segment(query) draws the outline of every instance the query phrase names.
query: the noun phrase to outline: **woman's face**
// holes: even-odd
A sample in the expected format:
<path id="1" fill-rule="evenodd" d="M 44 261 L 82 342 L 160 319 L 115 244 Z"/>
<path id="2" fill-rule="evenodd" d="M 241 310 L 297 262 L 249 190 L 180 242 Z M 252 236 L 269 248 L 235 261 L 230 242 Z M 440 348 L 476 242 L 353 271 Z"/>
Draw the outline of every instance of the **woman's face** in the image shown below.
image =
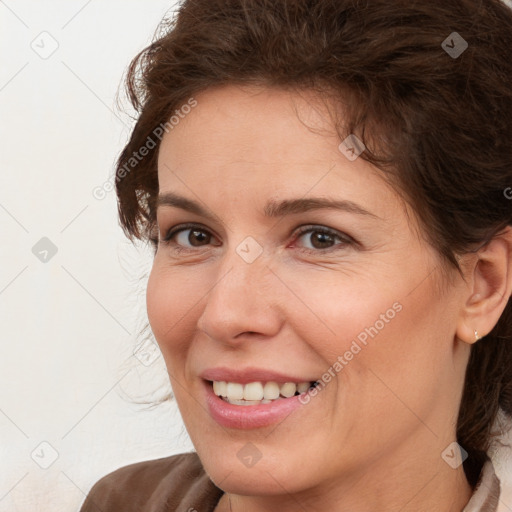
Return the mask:
<path id="1" fill-rule="evenodd" d="M 157 215 L 160 241 L 148 285 L 147 302 L 150 323 L 162 352 L 185 425 L 207 472 L 218 486 L 231 493 L 268 495 L 299 492 L 342 481 L 355 483 L 380 472 L 389 475 L 422 465 L 442 465 L 441 452 L 455 437 L 455 426 L 468 350 L 466 345 L 456 340 L 456 321 L 464 287 L 458 278 L 444 282 L 439 256 L 424 241 L 413 213 L 367 162 L 341 149 L 326 112 L 312 95 L 291 93 L 275 89 L 226 86 L 197 95 L 197 103 L 163 139 L 159 152 L 158 175 L 161 200 Z M 211 381 L 231 382 L 215 385 L 215 390 L 237 400 L 245 390 L 247 399 L 271 395 L 277 388 L 282 395 L 296 391 L 292 384 L 320 381 L 316 391 L 258 405 L 230 404 L 215 395 Z M 337 207 L 320 206 L 320 201 L 337 202 Z M 187 202 L 176 203 L 175 196 L 185 198 Z M 183 230 L 168 236 L 175 226 Z"/>

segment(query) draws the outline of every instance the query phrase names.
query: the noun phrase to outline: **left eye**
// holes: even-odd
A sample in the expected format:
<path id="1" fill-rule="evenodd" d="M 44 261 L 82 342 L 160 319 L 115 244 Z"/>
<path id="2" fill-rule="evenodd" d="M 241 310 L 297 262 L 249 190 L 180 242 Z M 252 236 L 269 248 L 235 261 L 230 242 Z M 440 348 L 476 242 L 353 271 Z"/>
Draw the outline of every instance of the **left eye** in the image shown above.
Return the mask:
<path id="1" fill-rule="evenodd" d="M 343 235 L 327 228 L 314 227 L 310 227 L 301 230 L 297 235 L 297 239 L 304 237 L 304 240 L 309 240 L 310 246 L 305 248 L 307 250 L 327 250 L 335 248 L 336 245 L 347 245 L 351 240 L 347 235 Z M 336 240 L 340 241 L 342 244 L 336 244 Z"/>

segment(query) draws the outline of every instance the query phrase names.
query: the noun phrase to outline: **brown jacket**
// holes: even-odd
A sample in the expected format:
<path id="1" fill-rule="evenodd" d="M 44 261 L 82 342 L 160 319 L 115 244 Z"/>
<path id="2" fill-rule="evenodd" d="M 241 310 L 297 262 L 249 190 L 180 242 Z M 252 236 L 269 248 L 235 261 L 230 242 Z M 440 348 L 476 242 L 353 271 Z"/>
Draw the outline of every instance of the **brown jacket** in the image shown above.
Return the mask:
<path id="1" fill-rule="evenodd" d="M 82 506 L 79 512 L 213 512 L 224 491 L 216 487 L 206 474 L 196 453 L 185 453 L 168 457 L 131 464 L 120 468 L 108 474 L 95 483 Z"/>
<path id="2" fill-rule="evenodd" d="M 159 459 L 145 461 L 122 467 L 104 476 L 93 486 L 79 512 L 213 512 L 223 492 L 213 484 L 205 472 L 196 453 L 186 453 Z M 497 479 L 492 462 L 488 460 L 483 469 L 476 490 L 464 511 L 469 512 L 496 512 L 500 494 L 500 481 Z"/>

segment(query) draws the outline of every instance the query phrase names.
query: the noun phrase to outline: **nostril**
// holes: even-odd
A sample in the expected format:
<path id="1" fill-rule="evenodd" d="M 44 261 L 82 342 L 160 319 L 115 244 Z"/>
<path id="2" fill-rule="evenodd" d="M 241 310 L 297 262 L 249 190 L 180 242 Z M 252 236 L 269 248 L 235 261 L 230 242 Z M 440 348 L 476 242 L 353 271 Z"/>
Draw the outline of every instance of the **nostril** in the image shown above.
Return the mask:
<path id="1" fill-rule="evenodd" d="M 253 331 L 244 331 L 237 335 L 236 338 L 241 337 L 242 337 L 250 335 L 252 336 L 260 334 L 260 333 Z"/>

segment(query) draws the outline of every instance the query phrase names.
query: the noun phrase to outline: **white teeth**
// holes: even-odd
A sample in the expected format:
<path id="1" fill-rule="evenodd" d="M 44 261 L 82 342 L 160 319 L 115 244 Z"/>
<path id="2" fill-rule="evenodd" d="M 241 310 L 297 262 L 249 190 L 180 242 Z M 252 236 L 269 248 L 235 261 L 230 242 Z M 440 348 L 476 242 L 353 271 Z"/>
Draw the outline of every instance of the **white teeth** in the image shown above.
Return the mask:
<path id="1" fill-rule="evenodd" d="M 297 384 L 292 382 L 288 382 L 280 385 L 272 381 L 264 383 L 257 381 L 245 384 L 245 385 L 233 382 L 217 381 L 213 381 L 213 390 L 216 395 L 224 398 L 229 402 L 238 405 L 256 405 L 262 403 L 269 403 L 275 400 L 292 397 L 298 392 L 302 394 L 308 390 L 311 386 L 311 382 L 302 382 Z"/>
<path id="2" fill-rule="evenodd" d="M 297 385 L 297 391 L 302 394 L 303 393 L 307 391 L 310 387 L 310 383 L 306 382 L 304 382 Z"/>
<path id="3" fill-rule="evenodd" d="M 264 398 L 263 385 L 259 382 L 253 382 L 245 385 L 244 387 L 243 396 L 244 400 L 253 401 L 259 401 Z"/>
<path id="4" fill-rule="evenodd" d="M 248 405 L 258 405 L 262 402 L 259 400 L 232 400 L 226 399 L 230 404 L 247 406 Z"/>
<path id="5" fill-rule="evenodd" d="M 227 385 L 227 397 L 232 400 L 240 400 L 244 398 L 244 387 L 243 385 L 238 383 L 228 382 Z"/>
<path id="6" fill-rule="evenodd" d="M 213 387 L 214 393 L 218 396 L 227 396 L 227 386 L 226 382 L 222 381 L 214 381 L 213 383 Z"/>
<path id="7" fill-rule="evenodd" d="M 288 382 L 288 383 L 283 384 L 280 389 L 280 394 L 286 398 L 294 396 L 294 395 L 297 390 L 297 384 L 293 383 Z"/>
<path id="8" fill-rule="evenodd" d="M 278 384 L 274 382 L 267 382 L 264 387 L 263 389 L 264 393 L 264 399 L 269 400 L 277 399 L 279 397 L 280 393 L 280 389 Z"/>

